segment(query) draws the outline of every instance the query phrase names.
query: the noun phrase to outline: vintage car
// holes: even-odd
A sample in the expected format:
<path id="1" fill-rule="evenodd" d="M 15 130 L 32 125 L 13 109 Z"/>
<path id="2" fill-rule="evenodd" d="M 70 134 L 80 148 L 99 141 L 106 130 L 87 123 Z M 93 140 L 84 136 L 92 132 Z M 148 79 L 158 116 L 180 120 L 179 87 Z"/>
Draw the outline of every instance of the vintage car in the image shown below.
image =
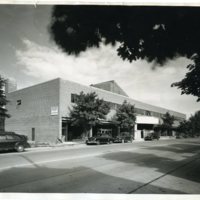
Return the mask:
<path id="1" fill-rule="evenodd" d="M 113 142 L 116 143 L 122 143 L 123 142 L 123 138 L 120 136 L 118 136 L 114 138 Z"/>
<path id="2" fill-rule="evenodd" d="M 17 134 L 13 132 L 5 132 L 0 134 L 0 151 L 3 151 L 14 150 L 18 152 L 23 152 L 25 148 L 29 147 L 29 145 L 27 141 L 27 137 L 26 136 Z"/>
<path id="3" fill-rule="evenodd" d="M 153 139 L 159 140 L 160 138 L 159 134 L 157 133 L 151 132 L 153 133 L 150 133 L 146 136 L 144 138 L 145 141 L 150 140 L 155 140 Z"/>
<path id="4" fill-rule="evenodd" d="M 96 145 L 103 144 L 108 144 L 113 143 L 114 140 L 113 137 L 112 137 L 108 134 L 100 134 L 95 137 L 89 137 L 86 141 L 86 143 L 87 145 L 92 144 L 98 144 Z"/>

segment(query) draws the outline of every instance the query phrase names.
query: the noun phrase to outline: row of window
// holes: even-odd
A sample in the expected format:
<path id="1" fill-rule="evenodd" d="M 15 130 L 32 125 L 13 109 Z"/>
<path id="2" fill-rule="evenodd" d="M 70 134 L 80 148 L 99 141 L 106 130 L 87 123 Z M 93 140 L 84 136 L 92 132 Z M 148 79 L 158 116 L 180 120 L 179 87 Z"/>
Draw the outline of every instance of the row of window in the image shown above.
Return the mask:
<path id="1" fill-rule="evenodd" d="M 117 104 L 112 102 L 104 101 L 107 102 L 109 104 L 110 108 L 115 110 L 119 108 L 120 104 Z M 76 103 L 78 101 L 79 95 L 77 94 L 73 94 L 72 92 L 71 97 L 71 101 L 72 103 Z"/>
<path id="2" fill-rule="evenodd" d="M 148 116 L 160 117 L 159 118 L 163 117 L 163 114 L 157 112 L 145 110 L 137 108 L 135 108 L 135 112 L 138 114 Z M 109 103 L 111 109 L 116 110 L 119 108 L 120 104 L 115 103 L 111 102 L 107 102 L 107 101 L 105 102 Z M 79 97 L 79 95 L 77 94 L 71 94 L 71 101 L 72 103 L 76 103 Z M 16 101 L 16 106 L 20 106 L 22 103 L 21 99 L 20 99 Z M 182 118 L 176 117 L 175 118 L 175 119 L 180 120 L 182 120 Z"/>
<path id="3" fill-rule="evenodd" d="M 148 116 L 152 116 L 160 118 L 164 116 L 165 115 L 157 112 L 145 110 L 137 108 L 135 108 L 136 113 L 142 115 Z"/>
<path id="4" fill-rule="evenodd" d="M 113 102 L 109 102 L 105 101 L 109 104 L 110 108 L 110 109 L 117 110 L 119 108 L 120 104 L 112 103 Z"/>
<path id="5" fill-rule="evenodd" d="M 163 114 L 157 112 L 151 111 L 146 110 L 138 108 L 135 108 L 135 112 L 140 115 L 150 116 L 159 117 L 159 118 L 163 117 Z M 110 106 L 111 109 L 117 110 L 119 108 L 120 104 L 115 103 L 106 101 Z M 76 103 L 78 99 L 79 95 L 77 94 L 71 94 L 71 101 L 72 103 Z"/>

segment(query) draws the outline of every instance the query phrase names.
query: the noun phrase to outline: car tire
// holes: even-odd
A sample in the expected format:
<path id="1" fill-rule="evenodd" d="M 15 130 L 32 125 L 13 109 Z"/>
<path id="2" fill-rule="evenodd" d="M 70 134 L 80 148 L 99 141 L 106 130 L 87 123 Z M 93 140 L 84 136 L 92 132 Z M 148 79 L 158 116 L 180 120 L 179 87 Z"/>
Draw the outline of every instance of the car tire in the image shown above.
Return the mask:
<path id="1" fill-rule="evenodd" d="M 20 144 L 16 146 L 16 151 L 19 152 L 23 152 L 24 150 L 24 146 L 21 144 Z"/>
<path id="2" fill-rule="evenodd" d="M 96 144 L 99 145 L 100 145 L 100 141 L 98 140 Z"/>
<path id="3" fill-rule="evenodd" d="M 112 144 L 114 142 L 111 140 L 110 139 L 109 144 Z"/>

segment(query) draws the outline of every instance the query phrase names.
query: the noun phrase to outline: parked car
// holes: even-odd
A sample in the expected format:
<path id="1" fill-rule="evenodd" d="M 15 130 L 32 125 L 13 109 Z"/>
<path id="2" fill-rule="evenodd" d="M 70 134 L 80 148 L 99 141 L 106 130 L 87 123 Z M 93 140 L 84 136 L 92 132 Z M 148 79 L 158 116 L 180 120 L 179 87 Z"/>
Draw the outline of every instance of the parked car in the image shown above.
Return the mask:
<path id="1" fill-rule="evenodd" d="M 188 138 L 187 134 L 183 134 L 183 138 Z"/>
<path id="2" fill-rule="evenodd" d="M 146 141 L 149 140 L 153 140 L 153 136 L 150 134 L 144 137 L 145 142 Z"/>
<path id="3" fill-rule="evenodd" d="M 132 141 L 132 137 L 129 132 L 122 132 L 120 133 L 122 138 L 124 142 L 124 143 L 131 142 Z"/>
<path id="4" fill-rule="evenodd" d="M 0 134 L 0 151 L 3 151 L 14 150 L 18 152 L 23 152 L 25 148 L 29 147 L 29 145 L 27 141 L 27 137 L 26 136 L 17 134 L 13 132 L 5 132 Z"/>
<path id="5" fill-rule="evenodd" d="M 150 140 L 154 140 L 155 139 L 159 140 L 160 138 L 160 136 L 156 133 L 151 133 L 146 136 L 144 138 L 145 141 Z"/>
<path id="6" fill-rule="evenodd" d="M 88 140 L 86 142 L 87 145 L 92 144 L 98 144 L 96 145 L 103 144 L 108 144 L 113 143 L 114 140 L 113 137 L 109 136 L 111 135 L 105 134 L 100 134 L 95 137 L 92 137 L 88 138 Z"/>
<path id="7" fill-rule="evenodd" d="M 121 136 L 118 136 L 114 138 L 113 141 L 115 143 L 122 143 L 123 139 Z"/>
<path id="8" fill-rule="evenodd" d="M 176 135 L 176 139 L 181 139 L 181 136 L 180 135 Z"/>
<path id="9" fill-rule="evenodd" d="M 116 143 L 123 143 L 121 142 L 127 143 L 132 141 L 133 140 L 133 136 L 132 135 L 131 136 L 129 132 L 122 132 L 121 131 L 120 136 L 115 137 L 113 142 Z"/>

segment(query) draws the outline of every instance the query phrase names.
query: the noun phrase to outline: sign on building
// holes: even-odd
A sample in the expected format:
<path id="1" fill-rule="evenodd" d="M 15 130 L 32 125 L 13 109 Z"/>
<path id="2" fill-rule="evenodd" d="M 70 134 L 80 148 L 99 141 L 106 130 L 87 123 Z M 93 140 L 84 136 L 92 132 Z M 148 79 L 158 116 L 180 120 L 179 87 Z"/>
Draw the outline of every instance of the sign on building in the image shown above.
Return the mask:
<path id="1" fill-rule="evenodd" d="M 54 106 L 52 107 L 51 108 L 51 115 L 58 115 L 58 106 Z"/>

